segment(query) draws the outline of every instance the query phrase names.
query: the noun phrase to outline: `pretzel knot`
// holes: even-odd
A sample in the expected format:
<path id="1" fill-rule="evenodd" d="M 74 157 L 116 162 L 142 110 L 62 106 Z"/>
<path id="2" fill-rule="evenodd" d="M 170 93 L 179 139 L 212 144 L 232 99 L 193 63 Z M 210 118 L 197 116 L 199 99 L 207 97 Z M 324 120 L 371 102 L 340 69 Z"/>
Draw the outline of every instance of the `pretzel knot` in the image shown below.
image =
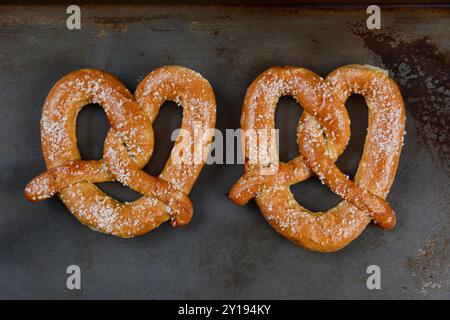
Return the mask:
<path id="1" fill-rule="evenodd" d="M 271 175 L 261 175 L 262 164 L 248 162 L 249 146 L 245 143 L 246 162 L 244 175 L 231 189 L 229 196 L 236 204 L 243 205 L 254 197 L 265 218 L 279 233 L 298 244 L 316 251 L 335 251 L 345 246 L 358 236 L 372 218 L 381 228 L 388 229 L 396 224 L 396 216 L 385 199 L 394 178 L 403 142 L 405 123 L 405 112 L 402 97 L 396 85 L 382 70 L 370 66 L 350 65 L 335 70 L 324 80 L 314 73 L 306 69 L 292 67 L 272 67 L 256 78 L 249 88 L 244 102 L 241 125 L 244 132 L 249 129 L 264 130 L 274 129 L 275 108 L 280 97 L 284 95 L 293 96 L 303 107 L 304 111 L 299 121 L 297 139 L 300 155 L 287 163 L 280 162 L 276 173 Z M 347 146 L 350 136 L 350 121 L 344 103 L 351 94 L 359 94 L 364 96 L 369 109 L 369 124 L 363 154 L 354 181 L 352 181 L 338 169 L 334 163 Z M 331 190 L 342 197 L 344 201 L 326 212 L 313 213 L 299 205 L 290 191 L 289 186 L 308 179 L 312 174 L 316 174 Z"/>
<path id="2" fill-rule="evenodd" d="M 208 150 L 215 122 L 216 110 L 215 99 L 211 86 L 201 75 L 189 69 L 177 66 L 166 66 L 154 70 L 139 84 L 134 97 L 118 79 L 104 72 L 91 69 L 85 69 L 73 72 L 60 79 L 50 92 L 45 102 L 41 120 L 41 142 L 44 156 L 48 170 L 32 180 L 25 188 L 25 197 L 33 202 L 49 198 L 56 193 L 80 222 L 98 231 L 122 237 L 130 237 L 148 232 L 170 218 L 173 226 L 182 226 L 187 224 L 192 216 L 192 204 L 188 195 L 203 166 L 205 157 L 195 163 L 177 162 L 171 161 L 182 139 L 177 139 L 171 155 L 159 177 L 154 177 L 141 170 L 149 160 L 153 152 L 154 140 L 152 125 L 162 104 L 167 100 L 175 101 L 183 107 L 182 129 L 193 137 L 195 130 L 201 130 L 200 138 L 194 142 L 194 146 Z M 75 128 L 77 115 L 81 108 L 90 103 L 97 103 L 102 106 L 111 125 L 104 144 L 103 158 L 97 161 L 89 160 L 82 160 L 78 149 Z M 116 180 L 140 193 L 144 196 L 130 203 L 121 203 L 102 192 L 94 183 L 102 182 Z"/>

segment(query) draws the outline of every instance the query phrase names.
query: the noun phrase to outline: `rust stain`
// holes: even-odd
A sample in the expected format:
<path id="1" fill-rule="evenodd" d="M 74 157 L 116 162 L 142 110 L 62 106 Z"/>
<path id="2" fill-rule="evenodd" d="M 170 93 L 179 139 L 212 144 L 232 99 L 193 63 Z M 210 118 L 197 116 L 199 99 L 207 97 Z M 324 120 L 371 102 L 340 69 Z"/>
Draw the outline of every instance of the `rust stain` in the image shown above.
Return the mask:
<path id="1" fill-rule="evenodd" d="M 400 87 L 404 97 L 406 106 L 415 121 L 421 142 L 434 154 L 444 167 L 446 174 L 450 176 L 450 62 L 447 56 L 427 37 L 410 40 L 403 39 L 394 30 L 382 31 L 369 31 L 359 24 L 352 28 L 353 33 L 361 37 L 366 47 L 375 53 L 379 55 L 384 65 L 392 72 L 392 76 Z"/>
<path id="2" fill-rule="evenodd" d="M 448 256 L 449 252 L 448 248 L 450 244 L 450 239 L 448 236 L 447 229 L 444 227 L 439 234 L 434 235 L 431 239 L 427 241 L 423 247 L 417 251 L 416 255 L 412 257 L 408 257 L 406 263 L 406 267 L 411 270 L 414 281 L 416 285 L 420 290 L 423 295 L 427 295 L 430 291 L 442 289 L 447 291 L 450 284 L 450 276 L 449 272 L 450 268 L 450 264 Z"/>
<path id="3" fill-rule="evenodd" d="M 143 20 L 144 19 L 140 17 L 130 16 L 105 16 L 101 17 L 98 16 L 94 17 L 89 17 L 89 20 L 94 23 L 98 24 L 107 25 L 114 25 L 131 23 L 135 23 L 139 22 Z"/>
<path id="4" fill-rule="evenodd" d="M 119 16 L 105 16 L 101 17 L 95 16 L 97 17 L 91 17 L 87 18 L 87 23 L 90 24 L 97 25 L 103 28 L 109 28 L 115 30 L 121 31 L 122 32 L 126 32 L 131 24 L 136 24 L 150 21 L 153 19 L 142 17 L 137 17 L 125 16 L 127 17 Z M 145 28 L 152 31 L 163 32 L 169 32 L 173 29 L 165 28 L 158 28 L 151 25 L 145 25 Z"/>
<path id="5" fill-rule="evenodd" d="M 150 22 L 154 20 L 158 22 L 159 17 L 131 16 L 86 16 L 88 17 L 83 17 L 82 26 L 88 25 L 97 26 L 101 28 L 106 28 L 123 32 L 127 32 L 129 25 Z M 44 16 L 23 16 L 3 15 L 0 20 L 0 27 L 34 26 L 52 26 L 65 27 L 66 16 L 56 16 L 52 15 Z M 160 32 L 169 32 L 173 29 L 165 28 L 158 28 L 151 25 L 146 25 L 145 27 L 150 30 Z M 163 20 L 163 17 L 159 19 Z"/>
<path id="6" fill-rule="evenodd" d="M 101 29 L 97 32 L 96 36 L 99 38 L 103 38 L 107 37 L 108 34 L 106 30 L 102 29 Z"/>

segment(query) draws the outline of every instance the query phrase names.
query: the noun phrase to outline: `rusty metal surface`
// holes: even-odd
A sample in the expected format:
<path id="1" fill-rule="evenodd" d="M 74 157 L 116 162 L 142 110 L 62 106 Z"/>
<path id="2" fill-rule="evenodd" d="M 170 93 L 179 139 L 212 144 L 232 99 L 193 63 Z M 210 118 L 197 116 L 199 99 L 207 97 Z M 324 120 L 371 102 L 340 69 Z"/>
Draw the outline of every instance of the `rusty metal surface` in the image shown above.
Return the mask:
<path id="1" fill-rule="evenodd" d="M 358 8 L 265 8 L 182 6 L 82 7 L 82 30 L 69 32 L 65 25 L 65 7 L 34 7 L 0 6 L 0 130 L 2 154 L 0 160 L 0 298 L 262 298 L 266 299 L 331 298 L 450 298 L 449 250 L 450 240 L 450 156 L 449 152 L 450 92 L 450 8 L 391 8 L 383 10 L 381 31 L 365 30 L 365 11 Z M 146 74 L 160 65 L 180 64 L 201 72 L 213 84 L 218 104 L 217 128 L 238 128 L 242 102 L 247 87 L 258 74 L 270 66 L 287 64 L 307 67 L 324 76 L 335 68 L 350 63 L 373 64 L 389 70 L 401 88 L 407 107 L 407 135 L 395 182 L 387 198 L 398 214 L 398 226 L 387 233 L 371 225 L 351 245 L 334 254 L 313 253 L 296 246 L 278 235 L 263 219 L 254 203 L 241 208 L 232 204 L 225 195 L 244 170 L 241 165 L 214 165 L 205 167 L 191 194 L 195 210 L 193 221 L 185 229 L 174 229 L 166 224 L 146 235 L 126 240 L 98 234 L 79 224 L 57 198 L 37 204 L 29 203 L 22 196 L 24 184 L 45 169 L 40 147 L 39 122 L 42 104 L 51 86 L 67 72 L 84 67 L 104 69 L 120 78 L 132 91 Z M 81 152 L 86 158 L 100 158 L 108 123 L 100 108 L 89 107 L 81 112 L 77 130 Z M 348 104 L 352 125 L 352 138 L 348 149 L 338 162 L 340 168 L 351 175 L 355 172 L 364 140 L 367 112 L 361 98 L 352 98 Z M 146 169 L 154 175 L 161 169 L 171 148 L 170 133 L 180 123 L 181 111 L 169 103 L 162 110 L 156 124 L 156 153 Z M 277 116 L 277 125 L 281 132 L 281 158 L 285 160 L 296 155 L 295 129 L 300 110 L 290 98 L 282 98 Z M 298 200 L 308 208 L 324 210 L 340 201 L 315 179 L 292 187 Z M 82 271 L 82 291 L 66 290 L 66 266 L 78 264 Z M 366 267 L 373 264 L 379 265 L 382 272 L 382 290 L 366 289 Z M 135 199 L 137 195 L 113 183 L 101 185 L 102 189 L 124 200 Z"/>

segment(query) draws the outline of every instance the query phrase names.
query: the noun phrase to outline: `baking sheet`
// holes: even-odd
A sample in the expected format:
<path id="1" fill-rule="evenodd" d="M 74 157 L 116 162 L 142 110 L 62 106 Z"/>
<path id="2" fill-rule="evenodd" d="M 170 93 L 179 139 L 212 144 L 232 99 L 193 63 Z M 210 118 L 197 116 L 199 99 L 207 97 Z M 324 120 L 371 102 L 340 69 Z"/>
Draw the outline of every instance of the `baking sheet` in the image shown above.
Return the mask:
<path id="1" fill-rule="evenodd" d="M 100 6 L 83 5 L 81 30 L 66 29 L 66 6 L 0 6 L 0 135 L 1 139 L 0 178 L 0 298 L 137 298 L 200 299 L 401 298 L 450 298 L 449 254 L 450 202 L 449 182 L 450 62 L 450 9 L 446 7 L 384 7 L 382 11 L 382 30 L 370 31 L 365 28 L 365 7 L 313 7 L 141 6 Z M 340 66 L 352 63 L 371 64 L 387 69 L 401 87 L 407 107 L 407 135 L 396 178 L 388 198 L 398 215 L 398 224 L 393 231 L 383 231 L 371 225 L 350 245 L 337 253 L 323 254 L 308 251 L 279 236 L 264 220 L 253 201 L 244 207 L 235 206 L 225 195 L 244 170 L 241 165 L 206 165 L 190 195 L 195 210 L 192 222 L 185 228 L 175 229 L 166 224 L 146 235 L 130 239 L 121 239 L 94 232 L 79 223 L 56 197 L 38 204 L 28 203 L 23 196 L 23 186 L 45 168 L 40 146 L 39 121 L 44 99 L 55 82 L 68 72 L 85 67 L 103 69 L 117 76 L 133 91 L 146 74 L 161 65 L 179 64 L 200 72 L 211 82 L 218 100 L 217 129 L 238 128 L 243 98 L 247 87 L 260 72 L 273 65 L 295 65 L 309 68 L 323 76 Z M 100 107 L 90 106 L 81 112 L 77 132 L 83 157 L 94 159 L 101 157 L 104 137 L 109 126 Z M 355 171 L 361 154 L 367 122 L 367 111 L 361 98 L 356 97 L 347 102 L 352 122 L 352 137 L 348 149 L 338 162 L 340 168 L 351 176 Z M 145 170 L 156 175 L 162 168 L 171 148 L 170 134 L 180 123 L 181 109 L 167 102 L 155 124 L 157 150 Z M 296 155 L 295 132 L 301 109 L 289 98 L 282 98 L 276 121 L 281 133 L 281 160 L 288 160 Z M 312 210 L 326 210 L 340 201 L 314 178 L 291 188 L 300 203 Z M 73 263 L 81 267 L 82 290 L 67 290 L 65 269 Z M 123 200 L 134 200 L 138 195 L 115 183 L 101 184 L 102 189 Z M 368 265 L 378 265 L 381 269 L 381 290 L 367 290 Z"/>

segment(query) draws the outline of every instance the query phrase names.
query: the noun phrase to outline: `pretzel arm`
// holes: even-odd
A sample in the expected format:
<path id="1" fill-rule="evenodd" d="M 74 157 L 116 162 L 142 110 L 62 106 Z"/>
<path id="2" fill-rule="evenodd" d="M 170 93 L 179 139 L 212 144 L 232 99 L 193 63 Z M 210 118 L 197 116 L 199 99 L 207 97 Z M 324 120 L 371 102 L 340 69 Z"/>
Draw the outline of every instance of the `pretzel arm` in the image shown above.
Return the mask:
<path id="1" fill-rule="evenodd" d="M 136 164 L 128 153 L 125 146 L 117 135 L 108 134 L 105 143 L 105 148 L 104 157 L 115 178 L 121 183 L 146 196 L 155 197 L 166 205 L 168 211 L 172 218 L 172 226 L 184 226 L 191 220 L 193 212 L 192 204 L 187 194 L 175 188 L 168 182 L 162 179 L 150 175 L 141 170 Z"/>
<path id="2" fill-rule="evenodd" d="M 317 136 L 315 130 L 306 124 L 298 133 L 298 142 L 300 150 L 305 157 L 307 162 L 310 167 L 320 179 L 323 182 L 335 193 L 369 215 L 382 229 L 390 229 L 394 227 L 396 222 L 396 218 L 395 213 L 389 205 L 386 200 L 367 191 L 360 188 L 345 175 L 341 172 L 332 159 L 327 156 L 324 145 L 323 140 Z"/>
<path id="3" fill-rule="evenodd" d="M 79 182 L 86 181 L 93 183 L 98 183 L 112 180 L 113 178 L 109 172 L 103 161 L 94 161 L 74 160 L 48 170 L 33 179 L 26 185 L 24 194 L 27 200 L 35 202 L 41 201 L 49 198 L 61 190 L 71 185 Z"/>
<path id="4" fill-rule="evenodd" d="M 345 102 L 351 94 L 360 94 L 365 97 L 369 110 L 369 126 L 362 158 L 355 179 L 358 183 L 349 180 L 337 167 L 326 153 L 324 137 L 313 127 L 318 121 L 323 128 L 325 134 L 328 138 L 334 130 L 333 126 L 318 114 L 317 121 L 311 120 L 298 130 L 297 135 L 299 150 L 303 154 L 312 170 L 336 193 L 366 213 L 383 229 L 392 229 L 396 223 L 396 214 L 385 199 L 390 186 L 394 179 L 402 146 L 405 123 L 405 114 L 403 100 L 397 86 L 383 70 L 371 66 L 349 65 L 336 70 L 327 77 L 327 81 L 338 95 L 341 101 Z"/>
<path id="5" fill-rule="evenodd" d="M 228 195 L 234 203 L 242 206 L 248 203 L 253 198 L 266 189 L 284 185 L 291 185 L 301 181 L 305 180 L 311 176 L 312 172 L 300 158 L 296 158 L 287 163 L 280 163 L 278 172 L 271 175 L 260 175 L 258 171 L 254 170 L 246 172 L 232 187 Z"/>

